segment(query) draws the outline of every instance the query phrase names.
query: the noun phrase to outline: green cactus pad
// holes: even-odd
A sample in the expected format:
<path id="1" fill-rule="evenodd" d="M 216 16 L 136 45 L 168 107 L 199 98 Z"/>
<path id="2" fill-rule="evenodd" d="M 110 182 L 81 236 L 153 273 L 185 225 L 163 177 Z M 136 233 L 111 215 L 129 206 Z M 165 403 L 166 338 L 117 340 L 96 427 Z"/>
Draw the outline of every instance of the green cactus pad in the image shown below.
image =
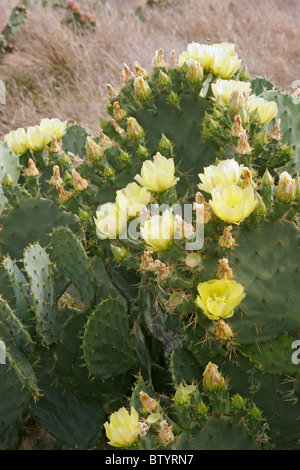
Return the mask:
<path id="1" fill-rule="evenodd" d="M 63 136 L 62 141 L 63 150 L 67 153 L 68 151 L 78 156 L 83 159 L 86 155 L 86 141 L 88 134 L 86 130 L 81 125 L 75 124 L 67 128 L 67 133 Z"/>
<path id="2" fill-rule="evenodd" d="M 33 341 L 29 333 L 26 328 L 21 321 L 10 307 L 8 303 L 6 303 L 0 296 L 0 317 L 1 321 L 9 327 L 14 337 L 15 342 L 17 347 L 22 351 L 30 351 L 33 344 Z"/>
<path id="3" fill-rule="evenodd" d="M 210 418 L 201 430 L 196 428 L 192 432 L 187 431 L 181 434 L 177 442 L 176 449 L 181 450 L 259 450 L 259 445 L 254 439 L 250 437 L 244 424 L 230 424 L 230 418 L 223 416 L 216 418 Z"/>
<path id="4" fill-rule="evenodd" d="M 291 358 L 293 350 L 292 348 L 293 338 L 287 335 L 283 335 L 266 343 L 252 344 L 247 345 L 238 349 L 245 355 L 249 357 L 251 361 L 256 361 L 259 365 L 258 369 L 272 374 L 276 374 L 285 373 L 285 374 L 297 372 L 298 366 L 293 363 Z"/>
<path id="5" fill-rule="evenodd" d="M 7 361 L 14 370 L 23 386 L 30 390 L 35 400 L 40 396 L 40 391 L 37 383 L 37 379 L 34 371 L 30 363 L 26 357 L 22 353 L 11 341 L 7 346 L 6 350 L 7 356 Z"/>
<path id="6" fill-rule="evenodd" d="M 252 94 L 254 94 L 257 96 L 266 91 L 276 89 L 276 85 L 271 82 L 265 78 L 259 77 L 257 77 L 251 80 L 251 86 Z"/>
<path id="7" fill-rule="evenodd" d="M 66 389 L 70 393 L 83 402 L 91 405 L 104 407 L 107 411 L 123 405 L 123 396 L 130 387 L 131 381 L 129 374 L 124 373 L 104 381 L 97 377 L 92 377 L 89 372 L 83 360 L 82 341 L 86 319 L 86 314 L 73 309 L 68 308 L 68 319 L 63 327 L 61 340 L 56 349 L 56 359 L 55 370 L 60 382 Z"/>
<path id="8" fill-rule="evenodd" d="M 184 346 L 183 347 L 174 349 L 171 355 L 171 368 L 173 380 L 176 389 L 180 384 L 183 380 L 187 383 L 196 383 L 198 384 L 202 382 L 203 369 L 194 354 Z"/>
<path id="9" fill-rule="evenodd" d="M 268 432 L 271 442 L 278 450 L 299 448 L 300 424 L 300 401 L 294 400 L 295 396 L 293 388 L 294 383 L 292 375 L 277 374 L 271 374 L 259 371 L 246 357 L 240 355 L 233 357 L 232 361 L 226 361 L 222 366 L 222 373 L 229 378 L 232 394 L 237 393 L 243 396 L 253 396 L 255 403 L 263 412 L 263 416 L 270 428 Z"/>
<path id="10" fill-rule="evenodd" d="M 39 198 L 24 200 L 20 206 L 9 211 L 2 220 L 1 240 L 2 244 L 1 249 L 3 254 L 9 253 L 12 259 L 20 259 L 26 246 L 30 243 L 38 241 L 41 246 L 47 246 L 51 241 L 49 235 L 53 230 L 54 227 L 63 226 L 67 226 L 76 233 L 79 229 L 78 223 L 78 219 L 72 214 L 65 212 L 53 202 L 46 199 Z"/>
<path id="11" fill-rule="evenodd" d="M 300 171 L 300 146 L 299 142 L 300 124 L 299 112 L 300 106 L 300 98 L 278 91 L 273 91 L 269 90 L 261 94 L 261 96 L 268 101 L 276 101 L 278 108 L 278 112 L 276 119 L 281 119 L 281 135 L 283 143 L 292 144 L 295 146 L 295 151 L 294 158 L 286 166 L 288 171 L 294 176 Z M 271 128 L 275 121 L 271 121 L 268 125 L 268 128 Z"/>
<path id="12" fill-rule="evenodd" d="M 95 294 L 95 276 L 92 268 L 82 244 L 68 227 L 61 227 L 54 230 L 51 237 L 54 256 L 57 264 L 61 266 L 67 276 L 79 291 L 83 300 L 87 306 L 93 302 Z"/>
<path id="13" fill-rule="evenodd" d="M 134 340 L 131 335 L 128 318 L 125 309 L 117 300 L 108 299 L 99 305 L 89 318 L 86 326 L 83 343 L 84 347 L 84 358 L 90 372 L 95 375 L 99 375 L 103 379 L 108 379 L 125 371 L 128 371 L 136 365 L 137 360 L 134 348 Z"/>
<path id="14" fill-rule="evenodd" d="M 32 399 L 32 395 L 27 387 L 26 389 L 13 369 L 9 365 L 1 364 L 0 367 L 0 447 L 5 448 L 10 447 L 10 441 L 6 436 L 6 432 L 10 426 L 17 422 L 25 412 L 29 404 Z"/>
<path id="15" fill-rule="evenodd" d="M 38 424 L 42 426 L 58 440 L 67 446 L 77 450 L 93 449 L 96 447 L 103 424 L 104 420 L 104 415 L 103 410 L 82 402 L 66 391 L 59 381 L 55 373 L 51 371 L 52 363 L 40 363 L 37 368 L 37 372 L 40 386 L 43 391 L 43 395 L 39 400 L 32 408 L 32 415 Z"/>
<path id="16" fill-rule="evenodd" d="M 44 344 L 49 345 L 56 341 L 59 333 L 59 325 L 57 321 L 57 317 L 58 313 L 54 285 L 53 267 L 48 254 L 39 244 L 29 246 L 25 251 L 24 256 L 24 265 L 29 277 L 33 301 L 39 334 Z"/>

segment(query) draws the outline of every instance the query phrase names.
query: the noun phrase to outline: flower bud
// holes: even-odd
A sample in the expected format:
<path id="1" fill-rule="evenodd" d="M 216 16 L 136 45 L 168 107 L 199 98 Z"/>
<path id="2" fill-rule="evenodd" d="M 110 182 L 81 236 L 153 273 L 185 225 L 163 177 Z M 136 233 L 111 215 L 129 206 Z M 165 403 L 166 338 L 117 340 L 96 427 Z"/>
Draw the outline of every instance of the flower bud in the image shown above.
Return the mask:
<path id="1" fill-rule="evenodd" d="M 175 50 L 172 50 L 170 54 L 170 58 L 169 69 L 175 69 L 179 67 L 179 65 L 176 54 Z"/>
<path id="2" fill-rule="evenodd" d="M 236 115 L 238 116 L 235 116 L 234 122 L 231 129 L 231 136 L 234 137 L 240 137 L 241 133 L 245 133 L 245 131 L 242 125 L 242 123 L 240 115 Z"/>
<path id="3" fill-rule="evenodd" d="M 89 185 L 89 181 L 81 177 L 81 175 L 74 169 L 72 169 L 72 173 L 74 189 L 79 192 L 84 191 Z"/>
<path id="4" fill-rule="evenodd" d="M 240 155 L 247 155 L 251 154 L 252 150 L 248 142 L 248 140 L 246 132 L 241 132 L 236 150 Z"/>
<path id="5" fill-rule="evenodd" d="M 152 63 L 153 68 L 165 68 L 166 66 L 166 64 L 164 62 L 164 51 L 161 49 L 160 49 L 156 51 Z"/>
<path id="6" fill-rule="evenodd" d="M 117 97 L 119 93 L 117 89 L 113 87 L 112 86 L 111 84 L 107 84 L 107 91 L 110 99 L 112 100 Z"/>
<path id="7" fill-rule="evenodd" d="M 232 225 L 228 225 L 224 230 L 223 233 L 220 237 L 218 242 L 220 247 L 227 249 L 229 249 L 237 245 L 235 239 L 232 234 Z"/>
<path id="8" fill-rule="evenodd" d="M 132 157 L 129 153 L 125 152 L 121 149 L 120 152 L 119 156 L 119 160 L 122 162 L 130 162 L 132 158 Z"/>
<path id="9" fill-rule="evenodd" d="M 58 165 L 54 165 L 53 170 L 53 175 L 50 180 L 49 183 L 51 185 L 56 186 L 58 184 L 62 185 L 63 183 L 63 181 L 61 177 L 60 176 L 60 169 Z"/>
<path id="10" fill-rule="evenodd" d="M 14 180 L 11 175 L 7 172 L 5 172 L 5 174 L 1 183 L 4 186 L 13 186 Z"/>
<path id="11" fill-rule="evenodd" d="M 249 412 L 250 417 L 256 420 L 260 420 L 262 415 L 262 413 L 260 409 L 254 404 L 253 404 Z"/>
<path id="12" fill-rule="evenodd" d="M 289 203 L 295 200 L 296 196 L 296 189 L 295 182 L 289 174 L 289 173 L 285 171 L 280 175 L 279 179 L 279 183 L 276 190 L 276 198 L 281 201 L 284 202 Z"/>
<path id="13" fill-rule="evenodd" d="M 128 118 L 127 119 L 127 134 L 129 139 L 132 140 L 138 140 L 142 138 L 145 134 L 144 130 L 143 129 L 139 124 L 135 118 L 131 117 L 130 117 Z"/>
<path id="14" fill-rule="evenodd" d="M 143 406 L 143 411 L 146 413 L 152 413 L 159 405 L 159 403 L 148 395 L 146 392 L 142 391 L 140 393 L 140 399 Z"/>
<path id="15" fill-rule="evenodd" d="M 55 135 L 53 135 L 51 144 L 50 148 L 50 152 L 53 153 L 57 153 L 61 151 L 62 149 L 61 150 L 61 145 L 58 143 L 57 138 Z"/>
<path id="16" fill-rule="evenodd" d="M 86 153 L 88 158 L 91 162 L 100 160 L 104 155 L 104 151 L 102 146 L 98 144 L 89 136 L 88 135 L 86 142 Z"/>
<path id="17" fill-rule="evenodd" d="M 233 334 L 231 327 L 225 322 L 221 319 L 218 320 L 215 330 L 214 331 L 214 332 L 217 338 L 223 341 L 224 341 L 228 340 L 232 338 Z"/>
<path id="18" fill-rule="evenodd" d="M 195 409 L 195 411 L 198 415 L 205 416 L 207 415 L 208 411 L 208 405 L 207 407 L 203 401 L 201 401 L 197 406 Z"/>
<path id="19" fill-rule="evenodd" d="M 125 86 L 126 82 L 131 79 L 134 78 L 134 74 L 133 73 L 130 69 L 126 63 L 124 63 L 123 66 L 123 70 L 120 75 L 120 82 L 122 87 Z"/>
<path id="20" fill-rule="evenodd" d="M 119 246 L 113 245 L 111 243 L 110 247 L 113 255 L 116 261 L 118 262 L 125 258 L 127 253 L 127 252 L 126 248 L 122 247 L 117 247 Z"/>
<path id="21" fill-rule="evenodd" d="M 56 183 L 56 189 L 58 193 L 60 202 L 63 204 L 64 204 L 73 196 L 72 192 L 70 192 L 64 189 L 62 185 L 58 183 L 57 185 Z"/>
<path id="22" fill-rule="evenodd" d="M 247 124 L 249 121 L 249 114 L 245 105 L 242 105 L 239 109 L 237 113 L 239 115 L 240 115 L 242 123 L 245 124 Z"/>
<path id="23" fill-rule="evenodd" d="M 188 68 L 186 75 L 186 79 L 191 83 L 194 84 L 201 83 L 201 82 L 203 78 L 203 70 L 199 62 L 192 59 L 187 60 Z"/>
<path id="24" fill-rule="evenodd" d="M 242 398 L 239 394 L 237 394 L 233 396 L 231 400 L 231 404 L 232 408 L 236 409 L 236 410 L 240 411 L 244 409 L 246 403 L 246 399 Z"/>
<path id="25" fill-rule="evenodd" d="M 255 139 L 257 143 L 258 144 L 262 146 L 266 145 L 268 141 L 268 134 L 266 130 L 264 129 L 259 132 L 259 133 L 255 135 Z"/>
<path id="26" fill-rule="evenodd" d="M 78 156 L 80 155 L 76 155 L 69 151 L 67 157 L 71 160 L 73 169 L 74 168 L 77 168 L 81 166 L 84 162 L 85 161 Z"/>
<path id="27" fill-rule="evenodd" d="M 109 165 L 105 165 L 103 173 L 103 177 L 106 178 L 112 178 L 115 174 L 115 170 Z"/>
<path id="28" fill-rule="evenodd" d="M 247 95 L 240 89 L 235 89 L 232 93 L 229 100 L 228 107 L 229 112 L 236 114 L 238 113 L 240 108 L 246 104 Z"/>
<path id="29" fill-rule="evenodd" d="M 165 86 L 170 82 L 170 78 L 166 73 L 161 70 L 159 71 L 158 84 L 161 86 Z"/>
<path id="30" fill-rule="evenodd" d="M 147 71 L 142 68 L 140 64 L 136 61 L 134 61 L 133 65 L 134 65 L 136 73 L 137 78 L 138 77 L 140 76 L 144 78 L 148 77 L 148 75 Z"/>
<path id="31" fill-rule="evenodd" d="M 181 382 L 177 390 L 176 391 L 174 398 L 175 403 L 179 405 L 183 405 L 189 402 L 193 393 L 196 391 L 197 387 L 194 385 L 188 385 L 184 386 L 182 382 Z"/>
<path id="32" fill-rule="evenodd" d="M 168 148 L 172 148 L 173 146 L 172 142 L 162 133 L 162 135 L 158 145 L 160 150 L 166 149 Z"/>
<path id="33" fill-rule="evenodd" d="M 233 278 L 233 272 L 231 268 L 229 266 L 229 262 L 227 258 L 223 258 L 219 260 L 219 262 L 220 266 L 218 267 L 217 274 L 217 278 L 220 279 L 229 279 L 229 280 Z"/>
<path id="34" fill-rule="evenodd" d="M 214 364 L 210 361 L 207 365 L 203 374 L 203 384 L 204 388 L 210 392 L 215 392 L 220 390 L 224 388 L 225 382 L 224 378 L 223 377 L 218 371 L 218 366 Z"/>
<path id="35" fill-rule="evenodd" d="M 139 76 L 135 78 L 134 82 L 134 86 L 135 96 L 138 100 L 142 101 L 146 101 L 151 95 L 152 94 L 151 89 L 149 85 L 142 76 Z"/>
<path id="36" fill-rule="evenodd" d="M 40 172 L 38 170 L 34 161 L 30 158 L 29 157 L 28 163 L 28 167 L 24 173 L 24 176 L 29 177 L 36 177 L 40 176 Z"/>
<path id="37" fill-rule="evenodd" d="M 248 81 L 250 80 L 250 76 L 248 68 L 245 64 L 240 70 L 239 77 L 240 80 Z"/>
<path id="38" fill-rule="evenodd" d="M 264 174 L 261 180 L 261 184 L 265 186 L 272 186 L 274 183 L 274 179 L 268 170 L 269 169 L 266 169 Z"/>
<path id="39" fill-rule="evenodd" d="M 113 109 L 114 119 L 115 117 L 116 121 L 120 121 L 124 119 L 128 114 L 128 112 L 120 107 L 120 105 L 118 101 L 115 101 L 113 104 Z"/>
<path id="40" fill-rule="evenodd" d="M 168 101 L 174 104 L 178 103 L 179 102 L 179 98 L 177 93 L 172 90 L 168 96 Z"/>
<path id="41" fill-rule="evenodd" d="M 89 212 L 88 212 L 84 210 L 80 207 L 79 206 L 79 211 L 78 216 L 80 221 L 82 222 L 86 221 L 90 219 L 90 215 Z"/>

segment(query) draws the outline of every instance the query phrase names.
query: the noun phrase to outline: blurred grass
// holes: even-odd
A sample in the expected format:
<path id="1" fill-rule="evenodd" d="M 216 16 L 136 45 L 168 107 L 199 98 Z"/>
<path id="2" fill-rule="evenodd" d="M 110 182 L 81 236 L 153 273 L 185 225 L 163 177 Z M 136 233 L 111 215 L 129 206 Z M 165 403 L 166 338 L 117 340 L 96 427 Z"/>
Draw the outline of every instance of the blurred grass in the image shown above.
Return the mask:
<path id="1" fill-rule="evenodd" d="M 105 116 L 106 83 L 111 83 L 114 87 L 119 87 L 119 77 L 124 61 L 131 67 L 134 60 L 138 60 L 144 68 L 149 68 L 155 51 L 162 46 L 168 56 L 172 48 L 179 54 L 192 41 L 204 43 L 227 41 L 234 42 L 239 55 L 248 67 L 252 76 L 266 76 L 283 89 L 291 91 L 292 82 L 300 78 L 300 50 L 298 46 L 300 38 L 298 23 L 300 16 L 300 1 L 259 0 L 251 2 L 244 0 L 193 0 L 182 2 L 175 8 L 162 9 L 145 7 L 146 0 L 109 0 L 112 8 L 106 9 L 100 1 L 96 13 L 97 28 L 95 33 L 77 34 L 69 27 L 61 23 L 64 14 L 61 9 L 45 8 L 36 4 L 29 9 L 29 18 L 20 28 L 14 39 L 18 52 L 0 56 L 0 79 L 5 81 L 7 91 L 6 105 L 0 105 L 0 136 L 13 129 L 37 124 L 42 117 L 57 117 L 79 122 L 95 134 L 99 129 L 99 115 Z M 0 25 L 8 19 L 11 8 L 18 0 L 1 0 Z M 142 6 L 144 23 L 134 14 L 137 6 Z"/>

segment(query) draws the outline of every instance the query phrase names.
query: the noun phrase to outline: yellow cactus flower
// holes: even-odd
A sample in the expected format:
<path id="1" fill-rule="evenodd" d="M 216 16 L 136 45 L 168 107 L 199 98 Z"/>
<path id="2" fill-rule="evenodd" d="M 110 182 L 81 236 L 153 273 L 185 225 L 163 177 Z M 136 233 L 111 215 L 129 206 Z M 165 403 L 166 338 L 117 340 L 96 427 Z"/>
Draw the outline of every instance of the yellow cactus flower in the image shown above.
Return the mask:
<path id="1" fill-rule="evenodd" d="M 247 106 L 249 113 L 257 111 L 258 119 L 261 125 L 266 124 L 272 120 L 276 116 L 278 112 L 278 108 L 276 102 L 272 101 L 267 101 L 262 98 L 251 95 L 247 101 Z"/>
<path id="2" fill-rule="evenodd" d="M 238 58 L 237 54 L 233 55 L 226 55 L 223 53 L 218 51 L 213 53 L 212 58 L 212 73 L 217 76 L 219 76 L 224 79 L 227 79 L 233 76 L 239 69 L 242 61 Z"/>
<path id="3" fill-rule="evenodd" d="M 105 204 L 98 210 L 94 219 L 97 230 L 97 234 L 99 238 L 104 239 L 117 239 L 124 230 L 127 224 L 127 213 L 119 209 L 118 205 L 110 202 Z"/>
<path id="4" fill-rule="evenodd" d="M 147 206 L 151 199 L 151 194 L 146 187 L 140 187 L 137 183 L 133 182 L 128 184 L 124 189 L 117 191 L 116 199 L 116 203 L 119 209 L 127 211 L 128 217 L 135 217 L 140 214 L 144 206 Z"/>
<path id="5" fill-rule="evenodd" d="M 162 252 L 166 251 L 173 245 L 174 241 L 174 234 L 175 228 L 174 217 L 173 213 L 169 210 L 165 210 L 162 215 L 155 215 L 145 222 L 143 227 L 140 228 L 142 236 L 146 243 L 148 249 L 157 252 Z"/>
<path id="6" fill-rule="evenodd" d="M 12 131 L 4 136 L 4 142 L 7 144 L 14 154 L 19 155 L 23 154 L 24 153 L 28 150 L 28 140 L 26 132 L 24 128 L 18 128 L 17 130 L 13 131 Z"/>
<path id="7" fill-rule="evenodd" d="M 136 175 L 134 179 L 140 184 L 150 190 L 158 193 L 163 192 L 175 185 L 180 178 L 175 178 L 175 167 L 174 160 L 171 158 L 167 159 L 158 152 L 154 157 L 153 161 L 147 159 L 143 164 L 141 171 L 141 175 Z"/>
<path id="8" fill-rule="evenodd" d="M 204 174 L 198 174 L 199 178 L 203 182 L 198 185 L 199 189 L 209 193 L 218 185 L 221 184 L 225 185 L 229 184 L 237 184 L 240 179 L 243 167 L 243 165 L 241 165 L 233 159 L 222 160 L 218 165 L 211 165 L 204 168 Z"/>
<path id="9" fill-rule="evenodd" d="M 234 310 L 241 302 L 245 296 L 244 287 L 239 283 L 234 280 L 222 279 L 217 280 L 212 280 L 198 284 L 198 291 L 199 294 L 196 299 L 197 306 L 201 308 L 206 316 L 211 320 L 218 320 L 221 318 L 227 318 L 233 316 Z"/>
<path id="10" fill-rule="evenodd" d="M 14 131 L 12 131 L 4 137 L 4 140 L 11 149 L 16 155 L 21 155 L 29 149 L 36 151 L 41 150 L 52 141 L 54 135 L 58 141 L 65 133 L 66 129 L 67 121 L 63 122 L 56 118 L 54 119 L 43 119 L 40 121 L 40 125 L 28 127 L 26 132 L 22 127 Z"/>
<path id="11" fill-rule="evenodd" d="M 251 214 L 255 208 L 257 201 L 254 195 L 254 190 L 252 186 L 249 186 L 242 188 L 235 184 L 227 185 L 219 184 L 213 189 L 211 191 L 212 200 L 209 201 L 211 207 L 215 214 L 222 220 L 228 223 L 240 224 L 243 220 Z"/>
<path id="12" fill-rule="evenodd" d="M 109 443 L 111 446 L 121 448 L 128 448 L 132 446 L 138 438 L 139 434 L 139 427 L 138 422 L 139 416 L 137 411 L 132 407 L 130 413 L 123 407 L 118 410 L 110 415 L 110 421 L 105 422 L 104 426 Z"/>
<path id="13" fill-rule="evenodd" d="M 223 43 L 208 45 L 201 44 L 193 42 L 193 43 L 188 44 L 186 51 L 182 52 L 179 57 L 178 62 L 181 67 L 188 59 L 191 59 L 199 61 L 202 68 L 207 72 L 213 71 L 213 65 L 214 57 L 219 54 L 224 57 L 231 56 L 235 56 L 235 48 L 234 44 L 228 43 Z"/>
<path id="14" fill-rule="evenodd" d="M 235 80 L 228 80 L 218 79 L 215 83 L 211 85 L 212 91 L 215 98 L 220 98 L 224 104 L 224 105 L 228 105 L 232 93 L 238 90 L 245 92 L 248 97 L 251 92 L 251 86 L 250 82 L 243 82 Z"/>

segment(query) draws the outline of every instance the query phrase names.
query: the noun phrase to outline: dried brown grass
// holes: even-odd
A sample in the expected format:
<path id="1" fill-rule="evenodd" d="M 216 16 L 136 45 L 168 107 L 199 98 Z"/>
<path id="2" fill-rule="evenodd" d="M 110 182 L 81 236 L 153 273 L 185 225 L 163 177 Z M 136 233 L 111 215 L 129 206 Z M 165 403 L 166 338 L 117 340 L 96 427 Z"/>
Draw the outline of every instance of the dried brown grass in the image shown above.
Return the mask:
<path id="1" fill-rule="evenodd" d="M 162 11 L 156 8 L 146 8 L 146 22 L 141 22 L 134 13 L 135 6 L 144 4 L 146 0 L 110 0 L 116 9 L 111 12 L 100 6 L 96 16 L 97 24 L 97 33 L 80 36 L 61 23 L 62 11 L 36 6 L 30 10 L 30 17 L 15 36 L 17 50 L 15 54 L 2 56 L 0 60 L 0 79 L 5 80 L 7 91 L 7 104 L 0 106 L 0 135 L 20 126 L 34 125 L 43 117 L 57 117 L 79 122 L 95 133 L 99 127 L 99 115 L 105 115 L 106 83 L 110 82 L 115 86 L 119 86 L 119 74 L 125 61 L 131 66 L 133 60 L 138 60 L 144 67 L 149 68 L 155 50 L 162 47 L 168 54 L 172 48 L 179 53 L 186 48 L 187 42 L 230 41 L 235 43 L 240 56 L 247 65 L 252 76 L 266 76 L 284 89 L 290 89 L 293 81 L 300 78 L 300 52 L 299 48 L 300 32 L 298 25 L 300 14 L 300 2 L 291 0 L 283 1 L 275 0 L 239 1 L 219 0 L 192 0 L 175 9 L 171 8 Z M 11 7 L 17 0 L 1 0 L 0 23 L 7 20 Z"/>

